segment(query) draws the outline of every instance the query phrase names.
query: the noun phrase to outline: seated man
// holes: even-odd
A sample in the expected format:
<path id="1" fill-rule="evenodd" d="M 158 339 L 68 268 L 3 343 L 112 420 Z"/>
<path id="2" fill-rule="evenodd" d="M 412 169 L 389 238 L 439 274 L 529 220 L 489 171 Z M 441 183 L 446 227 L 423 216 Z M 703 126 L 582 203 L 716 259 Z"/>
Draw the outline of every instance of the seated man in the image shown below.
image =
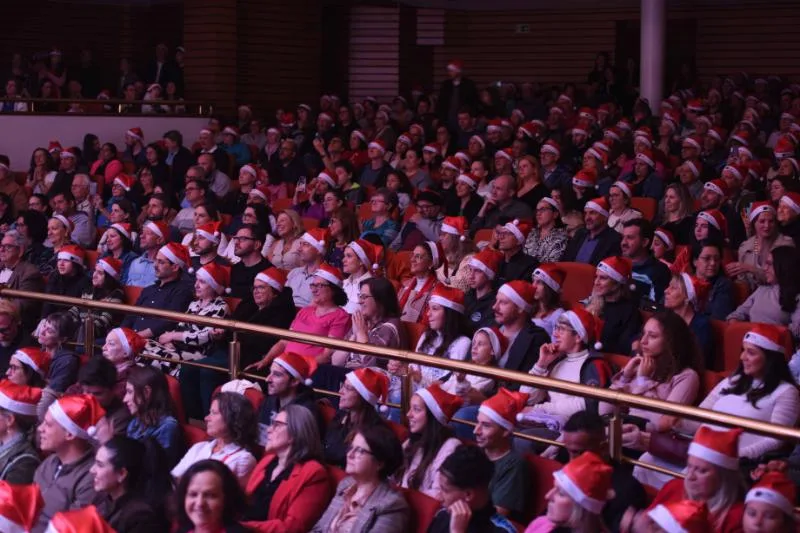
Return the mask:
<path id="1" fill-rule="evenodd" d="M 494 465 L 482 450 L 474 446 L 461 445 L 450 455 L 446 458 L 440 467 L 438 473 L 443 507 L 434 518 L 427 530 L 428 533 L 472 532 L 493 533 L 515 533 L 516 529 L 511 522 L 497 512 L 493 504 L 489 488 L 494 472 Z"/>
<path id="2" fill-rule="evenodd" d="M 143 307 L 182 312 L 186 311 L 194 296 L 193 286 L 183 274 L 183 270 L 189 268 L 189 253 L 185 247 L 177 243 L 169 243 L 161 248 L 156 256 L 155 265 L 156 283 L 143 289 L 135 305 Z M 135 330 L 141 336 L 148 339 L 156 339 L 163 333 L 173 327 L 173 323 L 168 320 L 132 315 L 127 315 L 120 326 Z"/>
<path id="3" fill-rule="evenodd" d="M 470 230 L 472 234 L 483 228 L 494 228 L 501 223 L 501 219 L 506 220 L 530 220 L 534 218 L 534 214 L 529 205 L 515 198 L 516 184 L 512 175 L 500 175 L 491 182 L 491 194 L 485 201 L 477 216 L 471 221 Z"/>
<path id="4" fill-rule="evenodd" d="M 36 292 L 43 292 L 45 284 L 42 275 L 38 267 L 22 259 L 22 255 L 27 245 L 27 239 L 16 230 L 10 230 L 3 235 L 0 248 L 0 261 L 2 265 L 0 272 L 0 283 L 11 289 Z M 27 330 L 32 331 L 41 315 L 42 303 L 34 300 L 21 299 L 13 301 L 19 307 L 18 315 Z M 4 370 L 5 366 L 0 359 L 0 370 Z M 1 341 L 0 343 L 0 353 L 3 349 Z"/>
<path id="5" fill-rule="evenodd" d="M 511 392 L 501 387 L 496 395 L 484 401 L 480 406 L 474 431 L 476 443 L 494 464 L 494 471 L 489 487 L 492 501 L 498 513 L 517 522 L 524 523 L 531 518 L 530 511 L 531 482 L 526 461 L 512 446 L 513 432 L 517 416 L 522 410 L 528 398 L 527 393 Z"/>
<path id="6" fill-rule="evenodd" d="M 562 261 L 579 262 L 597 265 L 599 261 L 606 257 L 620 254 L 621 235 L 608 226 L 609 211 L 608 202 L 601 197 L 588 201 L 584 208 L 584 219 L 585 227 L 578 230 L 568 243 Z"/>
<path id="7" fill-rule="evenodd" d="M 531 283 L 517 280 L 505 284 L 498 290 L 495 303 L 493 308 L 495 320 L 503 333 L 509 339 L 509 348 L 498 361 L 498 366 L 506 369 L 527 372 L 531 369 L 538 358 L 541 346 L 550 341 L 544 329 L 532 323 L 531 316 L 535 289 Z"/>
<path id="8" fill-rule="evenodd" d="M 209 195 L 208 186 L 205 180 L 202 167 L 195 166 L 190 168 L 187 174 L 187 180 L 184 191 L 185 196 L 184 201 L 188 204 L 180 210 L 170 223 L 174 227 L 183 234 L 189 233 L 194 230 L 194 208 L 206 202 Z"/>
<path id="9" fill-rule="evenodd" d="M 625 222 L 623 227 L 621 247 L 623 256 L 631 260 L 633 266 L 632 277 L 636 287 L 636 296 L 641 305 L 650 307 L 663 300 L 664 292 L 671 279 L 670 269 L 663 262 L 655 258 L 650 250 L 654 235 L 654 228 L 648 220 L 640 218 Z"/>
<path id="10" fill-rule="evenodd" d="M 417 193 L 415 200 L 417 211 L 402 227 L 390 246 L 391 250 L 396 251 L 402 250 L 411 251 L 418 245 L 426 241 L 438 241 L 441 227 L 444 216 L 441 211 L 443 201 L 442 197 L 438 192 L 431 190 L 423 190 Z"/>
<path id="11" fill-rule="evenodd" d="M 244 298 L 251 295 L 254 280 L 257 274 L 273 266 L 261 253 L 262 248 L 267 237 L 263 229 L 254 224 L 243 224 L 236 232 L 232 239 L 234 243 L 234 254 L 239 260 L 231 267 L 231 296 L 235 298 Z"/>
<path id="12" fill-rule="evenodd" d="M 44 531 L 49 521 L 57 512 L 99 504 L 104 498 L 94 492 L 94 476 L 89 472 L 94 462 L 94 451 L 91 434 L 105 413 L 97 399 L 88 395 L 66 395 L 51 404 L 38 428 L 39 444 L 42 452 L 51 454 L 39 465 L 34 475 L 34 483 L 40 487 L 44 502 L 35 531 Z"/>
<path id="13" fill-rule="evenodd" d="M 139 243 L 141 255 L 132 260 L 125 277 L 122 281 L 123 285 L 146 287 L 156 283 L 155 262 L 158 252 L 164 244 L 169 241 L 170 231 L 165 222 L 157 222 L 148 220 L 144 225 L 140 234 Z"/>
<path id="14" fill-rule="evenodd" d="M 469 261 L 470 270 L 468 280 L 470 288 L 465 294 L 465 313 L 472 331 L 495 324 L 495 318 L 492 308 L 496 300 L 496 292 L 493 288 L 493 284 L 503 258 L 503 254 L 495 249 L 487 248 L 476 254 Z"/>
<path id="15" fill-rule="evenodd" d="M 538 261 L 524 252 L 524 246 L 532 227 L 529 222 L 515 220 L 497 227 L 495 233 L 497 237 L 499 250 L 503 253 L 504 257 L 500 265 L 497 277 L 497 285 L 515 280 L 532 281 L 533 272 L 538 266 Z"/>
<path id="16" fill-rule="evenodd" d="M 94 227 L 88 216 L 85 212 L 77 210 L 75 199 L 70 191 L 66 191 L 53 195 L 51 202 L 55 213 L 62 215 L 68 218 L 73 225 L 73 229 L 70 236 L 72 242 L 86 249 L 90 248 L 94 242 L 96 237 Z"/>
<path id="17" fill-rule="evenodd" d="M 192 269 L 190 272 L 196 272 L 203 266 L 212 263 L 223 266 L 230 266 L 230 262 L 226 258 L 219 255 L 218 250 L 222 234 L 221 231 L 221 222 L 212 221 L 195 228 L 194 237 L 191 244 L 192 250 L 196 255 L 191 257 Z"/>
<path id="18" fill-rule="evenodd" d="M 27 328 L 22 321 L 16 303 L 10 300 L 4 299 L 0 299 L 0 371 L 5 375 L 12 356 L 18 349 L 38 345 L 28 332 L 33 330 Z"/>
<path id="19" fill-rule="evenodd" d="M 312 295 L 310 284 L 327 251 L 330 235 L 328 229 L 314 228 L 301 235 L 300 256 L 303 266 L 294 268 L 288 273 L 286 285 L 292 289 L 295 307 L 305 307 L 311 303 Z"/>
<path id="20" fill-rule="evenodd" d="M 77 383 L 67 389 L 66 394 L 87 394 L 95 397 L 105 412 L 105 420 L 109 422 L 110 434 L 103 437 L 107 438 L 126 435 L 128 424 L 132 416 L 122 400 L 125 393 L 125 380 L 119 381 L 117 370 L 114 364 L 104 357 L 92 357 L 79 370 Z"/>

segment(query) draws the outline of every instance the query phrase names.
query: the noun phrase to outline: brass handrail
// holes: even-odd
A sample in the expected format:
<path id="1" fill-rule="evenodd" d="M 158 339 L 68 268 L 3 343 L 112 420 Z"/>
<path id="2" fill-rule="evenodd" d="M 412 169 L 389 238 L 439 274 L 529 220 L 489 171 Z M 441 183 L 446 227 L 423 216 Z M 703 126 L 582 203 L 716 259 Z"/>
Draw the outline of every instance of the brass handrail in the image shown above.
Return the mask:
<path id="1" fill-rule="evenodd" d="M 398 349 L 393 349 L 298 332 L 243 322 L 127 305 L 4 288 L 0 288 L 0 297 L 29 299 L 84 308 L 97 309 L 192 323 L 239 332 L 262 334 L 314 345 L 360 353 L 475 375 L 588 398 L 612 404 L 619 407 L 631 407 L 729 427 L 737 427 L 752 433 L 785 439 L 800 440 L 800 430 L 757 420 L 639 396 L 612 390 L 604 389 L 493 367 L 487 367 L 468 362 L 452 360 Z"/>

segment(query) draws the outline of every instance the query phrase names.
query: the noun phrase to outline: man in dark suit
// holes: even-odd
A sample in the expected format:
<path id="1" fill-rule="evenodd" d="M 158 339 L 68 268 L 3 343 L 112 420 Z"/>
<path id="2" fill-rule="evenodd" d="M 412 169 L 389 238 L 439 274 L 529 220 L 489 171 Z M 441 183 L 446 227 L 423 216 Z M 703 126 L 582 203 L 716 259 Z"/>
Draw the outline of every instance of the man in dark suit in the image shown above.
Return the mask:
<path id="1" fill-rule="evenodd" d="M 447 64 L 447 71 L 449 79 L 443 82 L 440 89 L 437 107 L 440 121 L 444 124 L 453 132 L 458 131 L 458 112 L 463 108 L 477 109 L 479 102 L 479 96 L 475 85 L 473 81 L 462 76 L 463 63 L 459 60 L 454 60 Z"/>
<path id="2" fill-rule="evenodd" d="M 498 291 L 493 309 L 496 321 L 504 335 L 510 340 L 510 346 L 497 363 L 502 368 L 524 372 L 528 372 L 538 359 L 541 346 L 551 341 L 546 331 L 530 322 L 535 290 L 530 282 L 519 280 L 515 280 L 502 285 Z M 515 389 L 519 385 L 510 385 Z"/>
<path id="3" fill-rule="evenodd" d="M 27 291 L 40 292 L 44 291 L 44 281 L 38 268 L 34 265 L 21 259 L 26 243 L 26 239 L 14 229 L 5 233 L 0 244 L 0 261 L 4 267 L 0 271 L 0 283 L 11 289 Z M 23 327 L 27 332 L 36 326 L 41 312 L 41 302 L 23 299 L 18 302 Z"/>
<path id="4" fill-rule="evenodd" d="M 184 146 L 182 134 L 177 130 L 170 130 L 165 133 L 163 137 L 164 142 L 167 149 L 167 157 L 166 162 L 171 170 L 171 185 L 174 191 L 181 191 L 184 187 L 184 177 L 189 168 L 194 164 L 195 158 L 189 149 Z"/>
<path id="5" fill-rule="evenodd" d="M 174 81 L 178 78 L 176 65 L 168 59 L 168 47 L 163 43 L 159 43 L 156 47 L 156 56 L 154 61 L 150 63 L 146 71 L 145 80 L 148 84 L 157 83 L 164 87 L 170 81 Z"/>
<path id="6" fill-rule="evenodd" d="M 606 199 L 599 197 L 586 203 L 584 210 L 585 228 L 580 229 L 569 241 L 562 260 L 566 261 L 588 263 L 596 266 L 603 258 L 620 255 L 621 251 L 621 235 L 608 226 L 609 209 Z"/>

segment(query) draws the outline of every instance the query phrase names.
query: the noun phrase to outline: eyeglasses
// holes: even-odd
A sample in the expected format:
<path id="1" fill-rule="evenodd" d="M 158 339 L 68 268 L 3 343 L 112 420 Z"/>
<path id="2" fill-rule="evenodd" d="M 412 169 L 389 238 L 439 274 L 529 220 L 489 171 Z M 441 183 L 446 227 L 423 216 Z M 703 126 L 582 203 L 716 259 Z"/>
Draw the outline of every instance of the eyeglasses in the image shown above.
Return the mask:
<path id="1" fill-rule="evenodd" d="M 358 294 L 358 300 L 362 302 L 370 298 L 375 298 L 371 295 L 365 294 Z"/>
<path id="2" fill-rule="evenodd" d="M 241 236 L 235 236 L 231 239 L 238 242 L 239 241 L 254 241 L 255 239 L 251 237 Z"/>
<path id="3" fill-rule="evenodd" d="M 287 422 L 281 421 L 274 419 L 273 419 L 271 424 L 272 425 L 268 426 L 268 430 L 274 430 L 287 427 Z"/>
<path id="4" fill-rule="evenodd" d="M 558 331 L 563 333 L 567 333 L 574 334 L 576 333 L 574 329 L 564 324 L 557 323 L 554 328 L 555 331 Z"/>
<path id="5" fill-rule="evenodd" d="M 17 245 L 9 244 L 3 244 L 5 245 L 0 245 L 0 250 L 4 250 L 7 251 L 18 248 L 18 246 Z"/>
<path id="6" fill-rule="evenodd" d="M 426 210 L 431 209 L 435 206 L 432 204 L 419 204 L 418 202 L 417 207 L 417 209 L 420 210 Z"/>
<path id="7" fill-rule="evenodd" d="M 309 286 L 312 291 L 322 289 L 328 286 L 328 284 L 326 283 L 311 283 Z"/>
<path id="8" fill-rule="evenodd" d="M 350 445 L 347 449 L 348 454 L 352 453 L 354 456 L 361 457 L 365 455 L 374 455 L 371 451 L 361 447 Z"/>
<path id="9" fill-rule="evenodd" d="M 255 285 L 252 287 L 252 291 L 255 292 L 262 292 L 266 291 L 268 287 L 265 285 Z"/>
<path id="10" fill-rule="evenodd" d="M 184 190 L 187 192 L 194 191 L 198 191 L 201 190 L 197 187 L 188 187 Z"/>

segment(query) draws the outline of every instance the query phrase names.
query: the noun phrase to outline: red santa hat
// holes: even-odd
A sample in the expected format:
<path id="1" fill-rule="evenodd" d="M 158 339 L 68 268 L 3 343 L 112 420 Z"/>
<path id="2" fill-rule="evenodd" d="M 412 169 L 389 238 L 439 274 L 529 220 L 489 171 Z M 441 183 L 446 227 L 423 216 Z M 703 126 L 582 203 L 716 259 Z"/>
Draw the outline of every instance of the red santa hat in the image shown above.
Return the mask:
<path id="1" fill-rule="evenodd" d="M 755 221 L 758 216 L 766 212 L 771 213 L 774 215 L 776 214 L 776 210 L 769 201 L 759 201 L 753 203 L 750 210 L 748 218 L 751 223 Z"/>
<path id="2" fill-rule="evenodd" d="M 189 268 L 190 264 L 190 255 L 188 250 L 186 247 L 179 243 L 170 242 L 160 248 L 158 252 L 168 259 L 171 263 L 176 264 L 183 269 Z"/>
<path id="3" fill-rule="evenodd" d="M 464 314 L 464 301 L 465 295 L 463 291 L 443 284 L 440 284 L 435 287 L 429 300 L 429 303 L 439 305 L 450 309 L 460 314 Z"/>
<path id="4" fill-rule="evenodd" d="M 37 413 L 37 407 L 42 397 L 42 389 L 40 388 L 16 384 L 4 378 L 0 383 L 0 407 L 17 414 L 25 416 L 36 417 Z"/>
<path id="5" fill-rule="evenodd" d="M 267 185 L 260 185 L 250 190 L 249 195 L 253 195 L 262 198 L 266 202 L 270 202 L 271 193 Z"/>
<path id="6" fill-rule="evenodd" d="M 794 144 L 788 136 L 784 135 L 777 140 L 773 150 L 774 155 L 776 159 L 781 159 L 793 156 L 796 149 Z"/>
<path id="7" fill-rule="evenodd" d="M 566 276 L 565 271 L 553 264 L 545 263 L 536 268 L 533 274 L 533 279 L 540 281 L 557 293 L 560 293 Z"/>
<path id="8" fill-rule="evenodd" d="M 271 267 L 258 273 L 254 278 L 270 286 L 277 292 L 282 292 L 288 278 L 287 277 L 285 272 L 275 267 Z"/>
<path id="9" fill-rule="evenodd" d="M 495 132 L 495 131 L 499 132 L 501 129 L 502 124 L 500 118 L 495 118 L 497 119 L 492 119 L 488 121 L 486 129 L 487 132 Z"/>
<path id="10" fill-rule="evenodd" d="M 461 174 L 456 178 L 456 182 L 460 182 L 465 184 L 473 190 L 477 189 L 480 180 L 473 175 L 469 173 L 464 173 L 466 174 Z"/>
<path id="11" fill-rule="evenodd" d="M 102 517 L 94 505 L 90 505 L 86 507 L 74 510 L 57 512 L 50 521 L 45 533 L 115 533 L 115 531 Z"/>
<path id="12" fill-rule="evenodd" d="M 109 333 L 109 335 L 114 335 L 119 341 L 122 346 L 124 351 L 127 356 L 136 356 L 142 353 L 146 345 L 147 341 L 144 337 L 140 336 L 137 332 L 129 328 L 120 327 L 112 329 Z"/>
<path id="13" fill-rule="evenodd" d="M 170 232 L 169 227 L 165 222 L 161 221 L 148 221 L 144 223 L 143 229 L 148 229 L 166 242 L 169 241 L 170 236 Z"/>
<path id="14" fill-rule="evenodd" d="M 461 172 L 461 163 L 459 159 L 454 157 L 455 156 L 450 156 L 445 159 L 441 166 L 450 169 L 454 171 Z"/>
<path id="15" fill-rule="evenodd" d="M 702 163 L 698 160 L 685 160 L 684 164 L 692 173 L 696 177 L 694 178 L 699 178 L 702 171 Z"/>
<path id="16" fill-rule="evenodd" d="M 515 239 L 521 244 L 525 243 L 532 229 L 532 224 L 527 221 L 521 221 L 516 219 L 507 223 L 503 227 L 504 229 L 514 235 Z"/>
<path id="17" fill-rule="evenodd" d="M 705 183 L 703 188 L 719 195 L 723 197 L 727 197 L 729 189 L 727 185 L 723 180 L 719 179 L 715 179 Z"/>
<path id="18" fill-rule="evenodd" d="M 699 136 L 695 135 L 691 135 L 684 138 L 682 144 L 683 146 L 687 146 L 696 149 L 701 150 L 703 145 L 702 140 Z"/>
<path id="19" fill-rule="evenodd" d="M 509 345 L 509 340 L 498 327 L 485 327 L 477 329 L 473 337 L 473 341 L 476 334 L 483 332 L 488 337 L 492 348 L 492 352 L 495 360 L 500 359 L 507 350 Z"/>
<path id="20" fill-rule="evenodd" d="M 621 141 L 622 133 L 619 127 L 613 126 L 604 130 L 603 135 L 605 139 L 611 139 L 618 142 Z"/>
<path id="21" fill-rule="evenodd" d="M 625 182 L 621 181 L 616 181 L 610 186 L 616 188 L 620 190 L 628 198 L 632 198 L 633 194 L 629 184 Z"/>
<path id="22" fill-rule="evenodd" d="M 368 148 L 372 148 L 384 153 L 386 152 L 386 145 L 384 141 L 380 139 L 376 139 L 368 144 Z"/>
<path id="23" fill-rule="evenodd" d="M 595 350 L 602 350 L 603 347 L 600 341 L 604 322 L 581 307 L 578 307 L 564 312 L 559 320 L 563 319 L 567 320 L 578 336 L 585 344 L 594 346 Z"/>
<path id="24" fill-rule="evenodd" d="M 564 116 L 564 112 L 560 107 L 556 106 L 553 106 L 549 108 L 549 113 L 551 114 L 555 114 L 560 116 Z"/>
<path id="25" fill-rule="evenodd" d="M 494 279 L 499 271 L 500 265 L 504 257 L 502 253 L 497 250 L 488 247 L 470 258 L 468 264 L 472 268 L 481 271 L 490 280 Z"/>
<path id="26" fill-rule="evenodd" d="M 597 266 L 597 270 L 607 276 L 611 278 L 618 283 L 627 284 L 631 277 L 632 273 L 632 263 L 630 259 L 620 256 L 614 256 L 603 259 Z"/>
<path id="27" fill-rule="evenodd" d="M 706 302 L 710 293 L 711 285 L 706 281 L 686 273 L 682 273 L 680 274 L 687 296 L 687 298 L 696 310 L 702 309 Z"/>
<path id="28" fill-rule="evenodd" d="M 199 236 L 215 244 L 219 244 L 221 237 L 221 227 L 222 223 L 218 221 L 211 221 L 196 228 L 195 233 Z"/>
<path id="29" fill-rule="evenodd" d="M 423 147 L 422 151 L 425 152 L 437 154 L 440 153 L 441 149 L 439 144 L 434 142 L 430 143 L 428 143 Z"/>
<path id="30" fill-rule="evenodd" d="M 386 373 L 379 369 L 370 367 L 363 367 L 346 374 L 345 378 L 356 390 L 363 399 L 372 406 L 377 407 L 387 401 L 390 380 Z M 383 404 L 380 410 L 386 410 Z"/>
<path id="31" fill-rule="evenodd" d="M 615 126 L 624 132 L 630 132 L 632 129 L 632 124 L 631 120 L 626 117 L 622 117 L 615 125 Z"/>
<path id="32" fill-rule="evenodd" d="M 708 130 L 707 135 L 715 140 L 719 143 L 724 143 L 727 135 L 727 132 L 722 128 L 718 126 L 714 126 Z"/>
<path id="33" fill-rule="evenodd" d="M 316 371 L 318 367 L 318 363 L 314 357 L 308 357 L 292 352 L 284 352 L 273 361 L 287 371 L 293 378 L 297 379 L 306 386 L 311 386 L 313 382 L 310 378 Z"/>
<path id="34" fill-rule="evenodd" d="M 353 241 L 348 245 L 368 271 L 377 271 L 380 267 L 383 256 L 383 247 L 373 243 L 364 239 L 360 239 Z"/>
<path id="35" fill-rule="evenodd" d="M 519 127 L 519 131 L 529 138 L 532 138 L 536 136 L 538 132 L 544 129 L 541 121 L 531 121 L 523 124 Z"/>
<path id="36" fill-rule="evenodd" d="M 222 134 L 224 135 L 226 134 L 231 135 L 237 138 L 241 135 L 237 127 L 233 126 L 227 126 L 222 130 Z"/>
<path id="37" fill-rule="evenodd" d="M 117 280 L 120 280 L 121 275 L 123 268 L 123 261 L 112 256 L 101 258 L 97 261 L 96 265 L 108 275 Z"/>
<path id="38" fill-rule="evenodd" d="M 144 138 L 142 129 L 138 127 L 134 127 L 127 130 L 126 134 L 131 137 L 138 139 L 140 142 L 144 142 Z"/>
<path id="39" fill-rule="evenodd" d="M 727 236 L 727 221 L 724 215 L 719 210 L 713 209 L 705 210 L 698 213 L 697 218 L 705 221 Z"/>
<path id="40" fill-rule="evenodd" d="M 117 175 L 114 179 L 113 184 L 120 186 L 122 188 L 127 192 L 129 192 L 136 180 L 136 178 L 125 173 Z"/>
<path id="41" fill-rule="evenodd" d="M 328 171 L 323 171 L 318 174 L 317 179 L 328 184 L 329 188 L 336 189 L 338 188 L 338 183 L 335 177 L 331 175 Z"/>
<path id="42" fill-rule="evenodd" d="M 580 120 L 577 125 L 573 127 L 571 131 L 571 135 L 581 135 L 585 136 L 589 135 L 591 127 L 591 123 L 585 120 Z"/>
<path id="43" fill-rule="evenodd" d="M 527 313 L 531 312 L 535 298 L 535 289 L 531 283 L 521 280 L 512 280 L 501 286 L 498 292 L 511 300 L 518 308 Z"/>
<path id="44" fill-rule="evenodd" d="M 413 134 L 415 131 L 417 135 L 421 137 L 424 137 L 425 133 L 424 127 L 422 125 L 418 123 L 414 123 L 409 126 L 409 134 Z"/>
<path id="45" fill-rule="evenodd" d="M 608 219 L 609 215 L 609 208 L 608 201 L 603 197 L 597 197 L 587 202 L 584 207 L 584 210 L 590 210 L 594 211 Z"/>
<path id="46" fill-rule="evenodd" d="M 779 509 L 787 515 L 794 518 L 794 503 L 796 500 L 796 488 L 794 482 L 787 477 L 785 473 L 774 471 L 768 471 L 761 478 L 748 492 L 745 499 L 745 504 L 752 502 L 760 502 L 769 504 Z"/>
<path id="47" fill-rule="evenodd" d="M 579 506 L 592 514 L 600 515 L 607 501 L 613 498 L 612 482 L 613 468 L 599 456 L 589 451 L 582 454 L 568 463 L 560 470 L 553 473 L 554 480 L 563 491 Z"/>
<path id="48" fill-rule="evenodd" d="M 462 162 L 462 166 L 466 167 L 470 165 L 471 163 L 471 158 L 466 152 L 462 151 L 459 151 L 455 153 L 454 157 Z"/>
<path id="49" fill-rule="evenodd" d="M 572 177 L 572 184 L 579 187 L 589 188 L 593 188 L 596 186 L 597 176 L 597 171 L 594 169 L 581 169 Z"/>
<path id="50" fill-rule="evenodd" d="M 731 139 L 738 142 L 743 145 L 749 145 L 750 141 L 750 136 L 751 136 L 749 131 L 745 129 L 738 129 L 731 137 Z"/>
<path id="51" fill-rule="evenodd" d="M 726 165 L 721 172 L 723 176 L 727 173 L 739 180 L 743 180 L 745 176 L 748 172 L 748 168 L 743 165 Z"/>
<path id="52" fill-rule="evenodd" d="M 63 149 L 62 145 L 57 141 L 50 141 L 48 147 L 48 153 L 52 154 L 57 152 L 61 152 Z"/>
<path id="53" fill-rule="evenodd" d="M 492 421 L 508 431 L 513 431 L 518 416 L 525 406 L 529 396 L 527 393 L 510 391 L 502 386 L 495 395 L 482 402 L 479 408 L 479 413 L 487 417 Z"/>
<path id="54" fill-rule="evenodd" d="M 557 103 L 573 104 L 573 99 L 568 95 L 564 93 L 561 93 L 557 99 Z"/>
<path id="55" fill-rule="evenodd" d="M 314 276 L 318 277 L 340 288 L 342 287 L 344 278 L 340 270 L 332 265 L 323 262 L 314 273 Z"/>
<path id="56" fill-rule="evenodd" d="M 578 112 L 579 118 L 587 120 L 591 123 L 596 122 L 596 116 L 595 112 L 592 108 L 588 107 L 581 107 Z"/>
<path id="57" fill-rule="evenodd" d="M 695 113 L 702 113 L 705 109 L 704 101 L 698 98 L 690 100 L 687 104 L 686 109 Z"/>
<path id="58" fill-rule="evenodd" d="M 152 84 L 148 85 L 146 92 L 150 92 L 157 88 L 157 89 L 161 90 L 162 88 L 162 86 L 158 83 L 150 83 Z"/>
<path id="59" fill-rule="evenodd" d="M 697 431 L 688 449 L 688 454 L 695 457 L 727 470 L 738 470 L 739 466 L 738 441 L 743 430 L 739 428 L 718 431 L 707 426 L 701 426 Z"/>
<path id="60" fill-rule="evenodd" d="M 597 113 L 598 117 L 600 115 L 609 115 L 611 111 L 610 106 L 608 103 L 603 103 L 598 106 L 596 114 Z"/>
<path id="61" fill-rule="evenodd" d="M 12 484 L 5 481 L 0 481 L 0 531 L 8 533 L 26 533 L 32 531 L 36 525 L 40 514 L 44 506 L 44 501 L 39 486 L 35 484 Z"/>
<path id="62" fill-rule="evenodd" d="M 753 325 L 749 331 L 744 336 L 743 341 L 756 346 L 764 350 L 772 351 L 776 351 L 781 353 L 785 353 L 786 337 L 786 329 L 775 325 L 758 323 Z"/>
<path id="63" fill-rule="evenodd" d="M 51 359 L 50 355 L 46 352 L 38 348 L 29 347 L 25 348 L 21 348 L 15 351 L 12 356 L 22 363 L 30 367 L 42 377 L 46 378 L 49 370 L 49 366 Z"/>
<path id="64" fill-rule="evenodd" d="M 449 393 L 443 390 L 438 383 L 434 383 L 427 387 L 417 390 L 416 394 L 421 398 L 436 420 L 444 426 L 448 426 L 452 418 L 458 410 L 463 404 L 463 398 Z"/>
<path id="65" fill-rule="evenodd" d="M 660 227 L 655 230 L 654 235 L 660 239 L 668 251 L 674 250 L 675 245 L 675 239 L 673 234 L 668 230 L 662 227 Z"/>
<path id="66" fill-rule="evenodd" d="M 196 273 L 196 277 L 211 286 L 218 295 L 227 294 L 231 293 L 230 284 L 230 277 L 231 267 L 217 264 L 212 262 L 201 267 Z"/>
<path id="67" fill-rule="evenodd" d="M 105 415 L 105 411 L 93 395 L 84 394 L 66 395 L 57 400 L 48 408 L 48 412 L 55 421 L 69 433 L 84 440 L 89 440 L 96 434 L 96 426 L 100 419 Z"/>
<path id="68" fill-rule="evenodd" d="M 547 140 L 542 146 L 540 152 L 543 153 L 550 153 L 556 156 L 556 157 L 560 157 L 560 147 L 556 142 L 552 140 Z"/>
<path id="69" fill-rule="evenodd" d="M 507 148 L 496 151 L 494 155 L 495 159 L 500 158 L 505 159 L 513 163 L 514 157 L 511 148 Z"/>
<path id="70" fill-rule="evenodd" d="M 327 248 L 330 238 L 330 231 L 326 228 L 311 228 L 302 235 L 301 240 L 309 244 L 321 254 L 326 253 Z"/>
<path id="71" fill-rule="evenodd" d="M 292 128 L 295 124 L 295 118 L 294 113 L 290 112 L 286 112 L 281 115 L 279 120 L 280 122 L 280 126 L 284 128 Z M 302 105 L 297 107 L 299 108 L 303 106 Z M 310 111 L 310 106 L 307 110 Z"/>
<path id="72" fill-rule="evenodd" d="M 432 268 L 437 269 L 444 265 L 447 271 L 447 260 L 446 255 L 442 246 L 438 241 L 425 241 L 424 244 L 428 249 L 431 255 L 432 259 Z"/>
<path id="73" fill-rule="evenodd" d="M 785 205 L 791 209 L 795 214 L 800 214 L 800 193 L 794 192 L 787 192 L 780 198 L 780 203 Z"/>
<path id="74" fill-rule="evenodd" d="M 85 266 L 85 253 L 83 249 L 76 245 L 64 245 L 59 251 L 57 255 L 57 259 L 70 261 L 81 266 Z"/>
<path id="75" fill-rule="evenodd" d="M 110 229 L 117 231 L 119 235 L 125 238 L 129 241 L 133 241 L 132 231 L 131 224 L 127 223 L 122 222 L 118 223 L 115 223 L 110 226 Z"/>
<path id="76" fill-rule="evenodd" d="M 61 214 L 56 213 L 51 216 L 51 219 L 57 220 L 64 226 L 68 233 L 71 233 L 74 229 L 74 225 L 71 220 L 67 217 Z"/>
<path id="77" fill-rule="evenodd" d="M 454 216 L 452 217 L 445 217 L 442 222 L 441 228 L 441 232 L 457 236 L 460 241 L 465 241 L 468 234 L 468 227 L 469 225 L 465 217 L 461 216 Z"/>
<path id="78" fill-rule="evenodd" d="M 365 134 L 362 131 L 358 130 L 354 130 L 351 134 L 351 138 L 354 136 L 358 138 L 360 141 L 365 143 L 367 142 L 367 138 Z"/>
<path id="79" fill-rule="evenodd" d="M 397 141 L 402 143 L 409 147 L 413 146 L 413 141 L 410 133 L 404 133 L 397 137 Z"/>
<path id="80" fill-rule="evenodd" d="M 655 168 L 655 162 L 654 157 L 652 151 L 648 150 L 644 150 L 636 154 L 635 159 L 637 161 L 641 161 L 647 165 L 651 168 Z"/>
<path id="81" fill-rule="evenodd" d="M 713 530 L 709 522 L 708 510 L 705 501 L 683 500 L 670 503 L 659 504 L 647 512 L 651 520 L 667 533 L 707 533 Z"/>
<path id="82" fill-rule="evenodd" d="M 319 119 L 326 120 L 330 122 L 334 121 L 333 117 L 330 113 L 326 112 L 320 112 L 317 118 Z"/>
<path id="83" fill-rule="evenodd" d="M 463 61 L 460 59 L 453 59 L 447 63 L 447 70 L 449 70 L 460 73 L 463 69 Z"/>

